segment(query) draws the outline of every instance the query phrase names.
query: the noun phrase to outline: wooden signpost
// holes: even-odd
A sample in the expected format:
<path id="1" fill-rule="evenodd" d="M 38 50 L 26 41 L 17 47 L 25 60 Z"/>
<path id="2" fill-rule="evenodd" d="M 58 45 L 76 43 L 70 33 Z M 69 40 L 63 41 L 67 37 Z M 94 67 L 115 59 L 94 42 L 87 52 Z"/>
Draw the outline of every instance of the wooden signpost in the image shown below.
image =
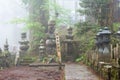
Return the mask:
<path id="1" fill-rule="evenodd" d="M 60 43 L 59 36 L 57 32 L 55 33 L 56 41 L 56 49 L 57 51 L 58 61 L 60 65 L 59 69 L 61 69 L 61 54 Z"/>

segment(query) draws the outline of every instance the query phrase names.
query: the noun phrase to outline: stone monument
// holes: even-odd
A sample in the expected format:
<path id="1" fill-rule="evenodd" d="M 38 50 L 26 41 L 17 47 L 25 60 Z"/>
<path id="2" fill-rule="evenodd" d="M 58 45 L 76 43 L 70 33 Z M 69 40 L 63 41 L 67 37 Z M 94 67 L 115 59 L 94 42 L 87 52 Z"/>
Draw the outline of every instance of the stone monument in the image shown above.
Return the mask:
<path id="1" fill-rule="evenodd" d="M 46 53 L 49 54 L 54 54 L 55 52 L 56 47 L 55 40 L 55 33 L 54 35 L 55 29 L 55 23 L 56 25 L 55 20 L 50 20 L 48 23 L 48 29 L 46 43 Z"/>
<path id="2" fill-rule="evenodd" d="M 78 51 L 78 41 L 74 40 L 73 29 L 72 27 L 68 27 L 67 29 L 68 33 L 66 35 L 66 39 L 62 41 L 62 44 L 63 48 L 62 46 L 63 56 L 61 57 L 66 58 L 62 60 L 69 61 L 74 61 L 76 57 L 78 54 L 77 55 Z"/>

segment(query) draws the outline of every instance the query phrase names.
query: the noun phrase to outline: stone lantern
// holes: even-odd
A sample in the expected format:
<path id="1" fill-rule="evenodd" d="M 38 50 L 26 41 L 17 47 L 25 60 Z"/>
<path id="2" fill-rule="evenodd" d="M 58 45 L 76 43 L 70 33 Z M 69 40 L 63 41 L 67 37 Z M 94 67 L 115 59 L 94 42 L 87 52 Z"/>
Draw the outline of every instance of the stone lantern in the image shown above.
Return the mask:
<path id="1" fill-rule="evenodd" d="M 107 28 L 109 27 L 105 27 L 102 32 L 101 34 L 103 37 L 102 44 L 103 42 L 104 51 L 103 49 L 103 54 L 108 54 L 110 52 L 109 45 L 111 39 L 110 38 L 111 33 L 109 29 Z"/>
<path id="2" fill-rule="evenodd" d="M 110 41 L 111 41 L 110 37 L 111 33 L 109 29 L 107 28 L 109 27 L 104 27 L 103 31 L 101 28 L 99 31 L 96 35 L 96 45 L 98 49 L 99 54 L 98 55 L 98 59 L 101 61 L 109 62 L 110 60 L 111 55 L 110 52 Z"/>
<path id="3" fill-rule="evenodd" d="M 24 32 L 25 33 L 21 33 L 21 41 L 19 41 L 20 45 L 20 55 L 23 56 L 21 55 L 25 54 L 29 47 L 28 43 L 30 42 L 26 39 L 26 33 Z"/>

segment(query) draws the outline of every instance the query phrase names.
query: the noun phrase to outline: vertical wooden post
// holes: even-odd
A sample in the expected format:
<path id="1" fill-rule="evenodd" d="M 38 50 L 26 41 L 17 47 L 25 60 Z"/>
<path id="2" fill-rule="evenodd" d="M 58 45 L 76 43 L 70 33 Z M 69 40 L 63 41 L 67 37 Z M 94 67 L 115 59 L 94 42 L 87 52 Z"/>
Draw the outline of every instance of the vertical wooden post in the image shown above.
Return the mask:
<path id="1" fill-rule="evenodd" d="M 58 33 L 55 34 L 56 40 L 56 46 L 58 59 L 59 65 L 60 63 L 59 67 L 60 71 L 62 69 L 61 66 L 61 55 L 60 42 Z"/>
<path id="2" fill-rule="evenodd" d="M 108 80 L 111 80 L 111 68 L 108 68 Z"/>
<path id="3" fill-rule="evenodd" d="M 119 44 L 117 42 L 116 47 L 116 62 L 118 66 L 119 53 L 118 51 L 119 49 Z"/>
<path id="4" fill-rule="evenodd" d="M 111 59 L 113 59 L 113 47 L 111 43 L 110 45 L 111 55 Z"/>

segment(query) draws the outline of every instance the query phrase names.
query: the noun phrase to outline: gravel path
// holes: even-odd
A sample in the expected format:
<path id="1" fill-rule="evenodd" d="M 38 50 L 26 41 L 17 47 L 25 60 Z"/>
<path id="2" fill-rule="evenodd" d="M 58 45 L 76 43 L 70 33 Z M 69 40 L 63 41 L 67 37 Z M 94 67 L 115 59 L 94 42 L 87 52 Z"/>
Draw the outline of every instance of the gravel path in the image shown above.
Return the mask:
<path id="1" fill-rule="evenodd" d="M 65 66 L 65 70 L 66 80 L 100 80 L 99 77 L 94 74 L 89 70 L 87 66 L 79 64 L 66 64 Z"/>

